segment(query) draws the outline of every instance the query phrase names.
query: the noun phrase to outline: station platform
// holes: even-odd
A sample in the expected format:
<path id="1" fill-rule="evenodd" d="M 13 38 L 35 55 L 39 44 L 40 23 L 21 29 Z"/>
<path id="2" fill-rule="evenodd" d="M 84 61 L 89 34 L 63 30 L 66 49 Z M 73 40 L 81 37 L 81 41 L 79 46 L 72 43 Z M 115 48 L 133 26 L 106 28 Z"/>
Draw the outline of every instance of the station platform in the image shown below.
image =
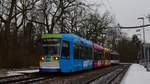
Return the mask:
<path id="1" fill-rule="evenodd" d="M 150 72 L 148 72 L 146 68 L 142 65 L 138 64 L 132 64 L 129 69 L 126 73 L 120 84 L 150 84 Z"/>

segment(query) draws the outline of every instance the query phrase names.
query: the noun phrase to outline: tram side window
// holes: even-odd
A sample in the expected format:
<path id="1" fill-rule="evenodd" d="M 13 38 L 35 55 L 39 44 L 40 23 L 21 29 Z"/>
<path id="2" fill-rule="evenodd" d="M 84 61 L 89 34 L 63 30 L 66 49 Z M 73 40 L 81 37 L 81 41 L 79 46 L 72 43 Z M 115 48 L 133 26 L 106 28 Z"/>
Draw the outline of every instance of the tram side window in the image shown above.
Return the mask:
<path id="1" fill-rule="evenodd" d="M 104 55 L 104 59 L 106 60 L 110 59 L 110 56 L 108 52 L 105 52 Z"/>
<path id="2" fill-rule="evenodd" d="M 88 47 L 84 47 L 84 54 L 85 52 L 84 56 L 85 54 L 85 59 L 89 59 L 89 48 Z"/>
<path id="3" fill-rule="evenodd" d="M 87 51 L 86 53 L 87 49 L 83 46 L 81 46 L 80 53 L 80 58 L 83 59 L 87 59 Z"/>
<path id="4" fill-rule="evenodd" d="M 108 59 L 106 57 L 106 52 L 104 52 L 104 60 Z"/>
<path id="5" fill-rule="evenodd" d="M 88 59 L 92 59 L 92 48 L 88 48 L 87 51 L 87 55 L 88 57 L 87 56 Z"/>
<path id="6" fill-rule="evenodd" d="M 99 60 L 103 59 L 102 58 L 102 54 L 100 52 L 99 54 Z"/>
<path id="7" fill-rule="evenodd" d="M 63 41 L 62 46 L 62 51 L 61 56 L 65 58 L 69 58 L 70 52 L 70 48 L 69 50 L 70 46 L 69 42 L 65 41 Z"/>
<path id="8" fill-rule="evenodd" d="M 74 57 L 75 59 L 79 59 L 80 54 L 79 53 L 80 48 L 79 45 L 75 44 L 74 47 Z"/>
<path id="9" fill-rule="evenodd" d="M 97 51 L 94 51 L 94 60 L 98 60 L 98 55 Z"/>
<path id="10" fill-rule="evenodd" d="M 104 57 L 104 53 L 101 53 L 101 58 L 103 61 Z"/>
<path id="11" fill-rule="evenodd" d="M 110 55 L 111 54 L 107 53 L 107 58 L 108 60 L 111 59 Z"/>
<path id="12" fill-rule="evenodd" d="M 115 55 L 111 54 L 111 60 L 115 60 Z"/>
<path id="13" fill-rule="evenodd" d="M 119 59 L 118 55 L 115 55 L 111 54 L 111 58 L 112 60 L 116 60 Z"/>
<path id="14" fill-rule="evenodd" d="M 94 59 L 97 60 L 101 60 L 102 58 L 102 54 L 98 51 L 94 51 Z"/>

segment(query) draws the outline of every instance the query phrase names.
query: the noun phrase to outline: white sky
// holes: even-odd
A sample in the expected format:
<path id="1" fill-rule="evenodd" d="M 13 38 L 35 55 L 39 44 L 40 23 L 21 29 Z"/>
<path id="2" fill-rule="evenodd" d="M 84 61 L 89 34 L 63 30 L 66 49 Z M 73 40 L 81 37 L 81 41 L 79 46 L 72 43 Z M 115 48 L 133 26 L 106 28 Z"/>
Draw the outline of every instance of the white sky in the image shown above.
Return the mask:
<path id="1" fill-rule="evenodd" d="M 142 25 L 142 20 L 137 20 L 138 17 L 145 17 L 145 24 L 149 24 L 147 17 L 146 19 L 147 14 L 150 14 L 150 0 L 85 0 L 88 1 L 90 3 L 98 4 L 102 4 L 100 8 L 99 6 L 100 12 L 103 9 L 108 10 L 113 14 L 116 16 L 117 22 L 119 22 L 121 26 L 133 26 Z M 130 37 L 134 34 L 142 34 L 143 31 L 137 32 L 136 33 L 136 29 L 132 29 L 128 30 L 126 29 L 122 31 L 126 32 Z M 145 29 L 146 37 L 145 35 L 146 39 L 146 42 L 150 42 L 150 27 L 146 27 Z M 144 36 L 139 36 L 140 38 Z"/>

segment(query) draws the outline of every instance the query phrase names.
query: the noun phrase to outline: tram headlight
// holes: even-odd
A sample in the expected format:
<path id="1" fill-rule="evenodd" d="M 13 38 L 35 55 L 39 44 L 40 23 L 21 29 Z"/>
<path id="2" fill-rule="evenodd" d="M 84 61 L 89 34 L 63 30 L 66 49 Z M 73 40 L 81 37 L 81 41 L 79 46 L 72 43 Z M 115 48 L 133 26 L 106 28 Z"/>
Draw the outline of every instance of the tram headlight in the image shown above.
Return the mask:
<path id="1" fill-rule="evenodd" d="M 54 58 L 57 60 L 58 60 L 58 57 Z"/>
<path id="2" fill-rule="evenodd" d="M 44 61 L 44 57 L 41 57 L 41 60 Z"/>
<path id="3" fill-rule="evenodd" d="M 54 57 L 54 60 L 59 60 L 59 57 Z"/>

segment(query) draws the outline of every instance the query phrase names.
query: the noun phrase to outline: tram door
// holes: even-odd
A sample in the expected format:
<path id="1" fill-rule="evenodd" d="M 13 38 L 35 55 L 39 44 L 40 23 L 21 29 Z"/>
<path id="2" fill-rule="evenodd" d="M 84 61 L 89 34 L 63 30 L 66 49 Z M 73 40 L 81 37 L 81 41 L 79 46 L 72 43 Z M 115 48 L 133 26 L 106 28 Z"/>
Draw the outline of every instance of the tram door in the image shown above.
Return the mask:
<path id="1" fill-rule="evenodd" d="M 63 39 L 62 43 L 62 47 L 61 58 L 64 59 L 69 59 L 70 57 L 70 45 L 69 41 L 64 41 Z"/>
<path id="2" fill-rule="evenodd" d="M 63 40 L 62 43 L 61 56 L 60 64 L 61 70 L 61 72 L 72 72 L 73 70 L 73 66 L 72 62 L 73 62 L 71 59 L 71 55 L 70 57 L 71 53 L 71 45 L 69 44 L 72 44 L 68 41 Z"/>

